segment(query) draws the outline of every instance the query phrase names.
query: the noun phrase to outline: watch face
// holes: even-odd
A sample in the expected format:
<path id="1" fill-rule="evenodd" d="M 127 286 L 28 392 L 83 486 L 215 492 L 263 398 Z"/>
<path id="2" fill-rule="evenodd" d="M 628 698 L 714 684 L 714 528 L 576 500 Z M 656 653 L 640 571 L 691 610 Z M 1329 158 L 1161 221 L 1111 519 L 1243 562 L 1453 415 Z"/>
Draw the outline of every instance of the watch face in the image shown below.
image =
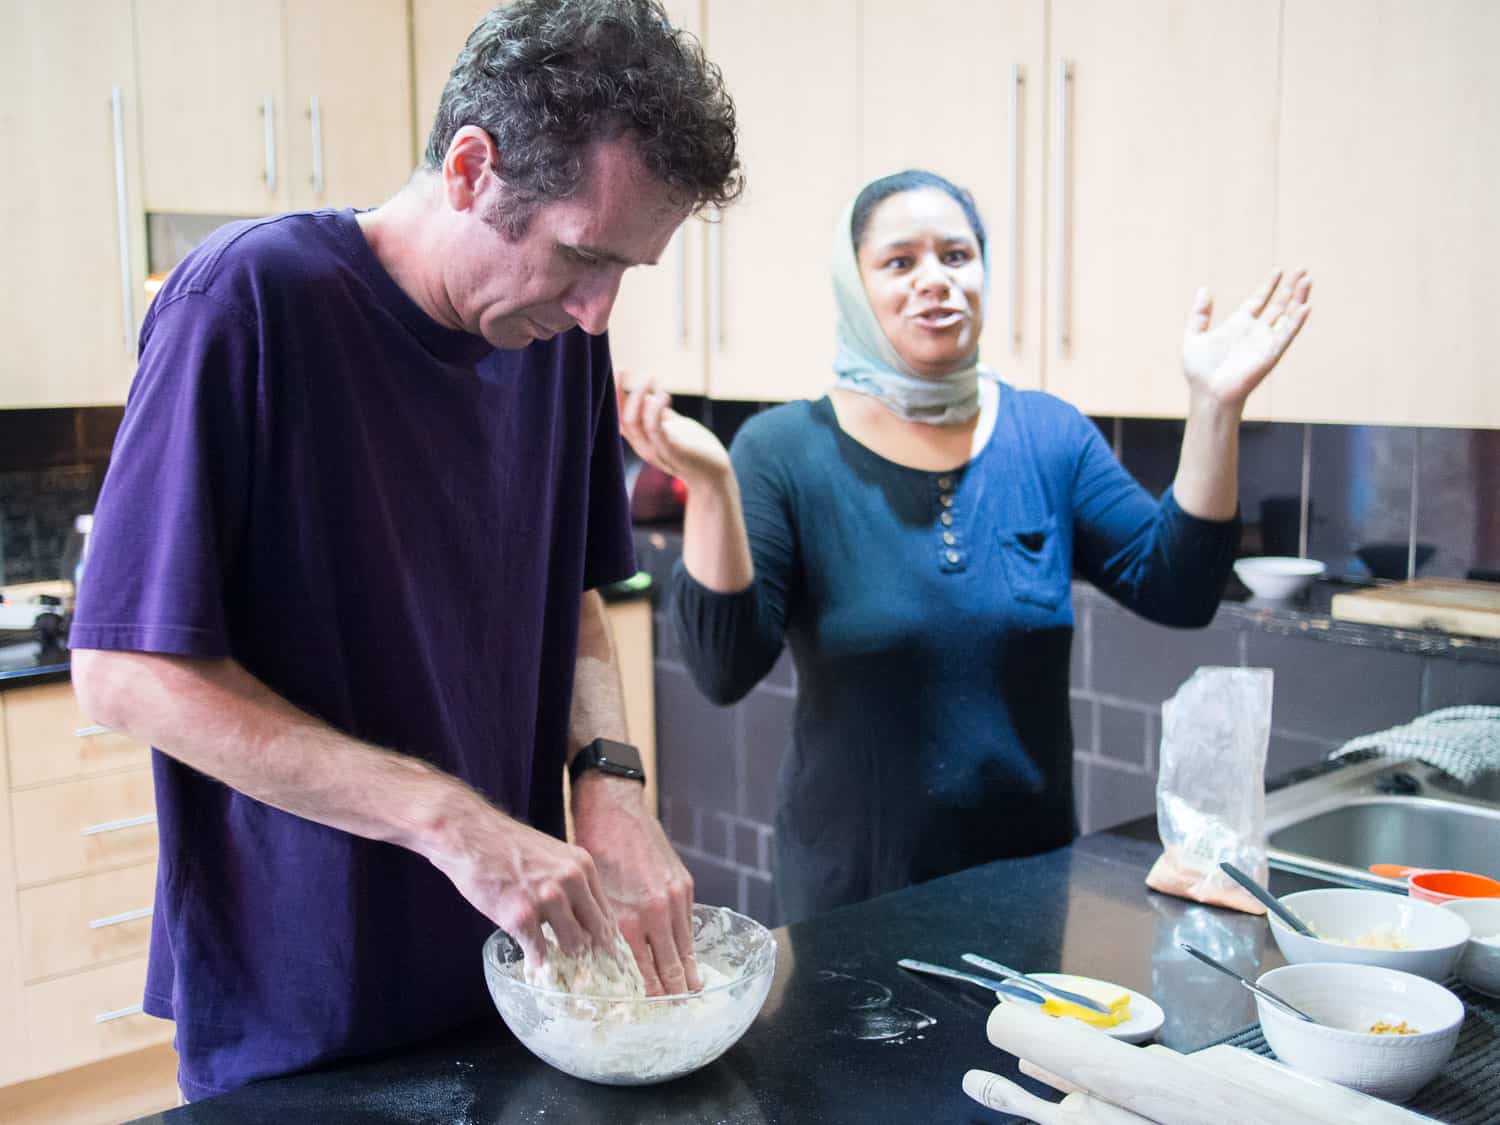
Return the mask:
<path id="1" fill-rule="evenodd" d="M 602 738 L 595 740 L 581 750 L 570 765 L 570 772 L 575 776 L 584 770 L 595 769 L 603 773 L 641 781 L 646 779 L 639 751 L 629 744 Z"/>
<path id="2" fill-rule="evenodd" d="M 600 739 L 594 743 L 598 750 L 600 767 L 610 772 L 625 772 L 638 773 L 642 772 L 642 763 L 638 750 L 629 744 Z"/>

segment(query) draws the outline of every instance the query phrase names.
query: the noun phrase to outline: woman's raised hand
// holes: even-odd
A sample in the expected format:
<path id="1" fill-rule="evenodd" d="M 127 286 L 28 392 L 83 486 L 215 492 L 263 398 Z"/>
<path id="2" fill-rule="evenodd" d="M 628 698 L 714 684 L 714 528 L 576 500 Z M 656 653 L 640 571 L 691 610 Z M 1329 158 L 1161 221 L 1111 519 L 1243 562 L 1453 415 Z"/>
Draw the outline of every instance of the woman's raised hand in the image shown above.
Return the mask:
<path id="1" fill-rule="evenodd" d="M 717 437 L 703 425 L 670 409 L 670 395 L 658 389 L 651 377 L 635 377 L 617 370 L 616 379 L 621 431 L 634 450 L 643 460 L 684 481 L 690 489 L 696 484 L 710 485 L 722 480 L 730 470 L 729 454 Z"/>
<path id="2" fill-rule="evenodd" d="M 1311 279 L 1305 270 L 1298 269 L 1287 278 L 1280 269 L 1272 271 L 1259 288 L 1220 325 L 1210 330 L 1214 302 L 1207 289 L 1198 290 L 1186 327 L 1183 348 L 1184 369 L 1193 393 L 1206 395 L 1218 404 L 1239 408 L 1279 360 L 1308 317 Z"/>

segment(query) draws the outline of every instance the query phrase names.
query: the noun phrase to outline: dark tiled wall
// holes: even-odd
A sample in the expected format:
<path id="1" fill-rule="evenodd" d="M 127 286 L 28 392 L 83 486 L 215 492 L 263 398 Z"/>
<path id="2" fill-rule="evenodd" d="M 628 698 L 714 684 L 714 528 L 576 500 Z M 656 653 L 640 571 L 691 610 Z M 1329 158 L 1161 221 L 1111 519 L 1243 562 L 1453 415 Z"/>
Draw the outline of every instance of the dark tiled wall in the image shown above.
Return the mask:
<path id="1" fill-rule="evenodd" d="M 1500 567 L 1500 431 L 1362 426 L 1247 423 L 1241 433 L 1241 505 L 1246 523 L 1245 554 L 1297 554 L 1304 456 L 1307 468 L 1307 555 L 1326 562 L 1330 573 L 1364 577 L 1371 571 L 1360 550 L 1373 545 L 1391 544 L 1401 570 L 1379 576 L 1403 578 L 1410 540 L 1423 545 L 1418 572 L 1421 576 L 1479 577 Z M 1099 428 L 1114 442 L 1124 464 L 1143 485 L 1157 495 L 1172 481 L 1181 439 L 1181 421 L 1101 419 Z"/>
<path id="2" fill-rule="evenodd" d="M 61 578 L 64 546 L 76 515 L 92 511 L 123 410 L 108 407 L 79 409 L 0 410 L 0 585 Z"/>

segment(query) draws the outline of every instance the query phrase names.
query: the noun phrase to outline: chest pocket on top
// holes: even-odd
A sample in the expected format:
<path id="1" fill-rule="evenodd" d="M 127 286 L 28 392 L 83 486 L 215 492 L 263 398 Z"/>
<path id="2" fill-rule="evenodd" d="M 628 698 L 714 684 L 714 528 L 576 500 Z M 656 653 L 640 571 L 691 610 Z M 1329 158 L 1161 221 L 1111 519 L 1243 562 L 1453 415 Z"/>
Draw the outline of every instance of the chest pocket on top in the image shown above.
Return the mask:
<path id="1" fill-rule="evenodd" d="M 1002 528 L 997 532 L 1004 573 L 1010 592 L 1020 601 L 1049 610 L 1055 610 L 1069 592 L 1069 561 L 1063 549 L 1054 517 L 1049 515 L 1040 523 L 1013 528 Z"/>

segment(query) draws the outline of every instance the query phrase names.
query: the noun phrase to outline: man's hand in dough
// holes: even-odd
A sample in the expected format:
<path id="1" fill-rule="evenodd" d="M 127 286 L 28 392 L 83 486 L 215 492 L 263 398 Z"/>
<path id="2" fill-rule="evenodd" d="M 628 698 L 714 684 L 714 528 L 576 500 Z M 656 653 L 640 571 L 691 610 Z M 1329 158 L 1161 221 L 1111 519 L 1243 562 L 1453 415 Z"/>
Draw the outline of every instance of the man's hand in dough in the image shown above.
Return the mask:
<path id="1" fill-rule="evenodd" d="M 592 771 L 580 778 L 571 792 L 576 842 L 592 855 L 606 896 L 641 971 L 649 995 L 672 994 L 702 989 L 694 954 L 691 918 L 694 881 L 665 837 L 659 822 L 645 810 L 641 783 Z"/>

